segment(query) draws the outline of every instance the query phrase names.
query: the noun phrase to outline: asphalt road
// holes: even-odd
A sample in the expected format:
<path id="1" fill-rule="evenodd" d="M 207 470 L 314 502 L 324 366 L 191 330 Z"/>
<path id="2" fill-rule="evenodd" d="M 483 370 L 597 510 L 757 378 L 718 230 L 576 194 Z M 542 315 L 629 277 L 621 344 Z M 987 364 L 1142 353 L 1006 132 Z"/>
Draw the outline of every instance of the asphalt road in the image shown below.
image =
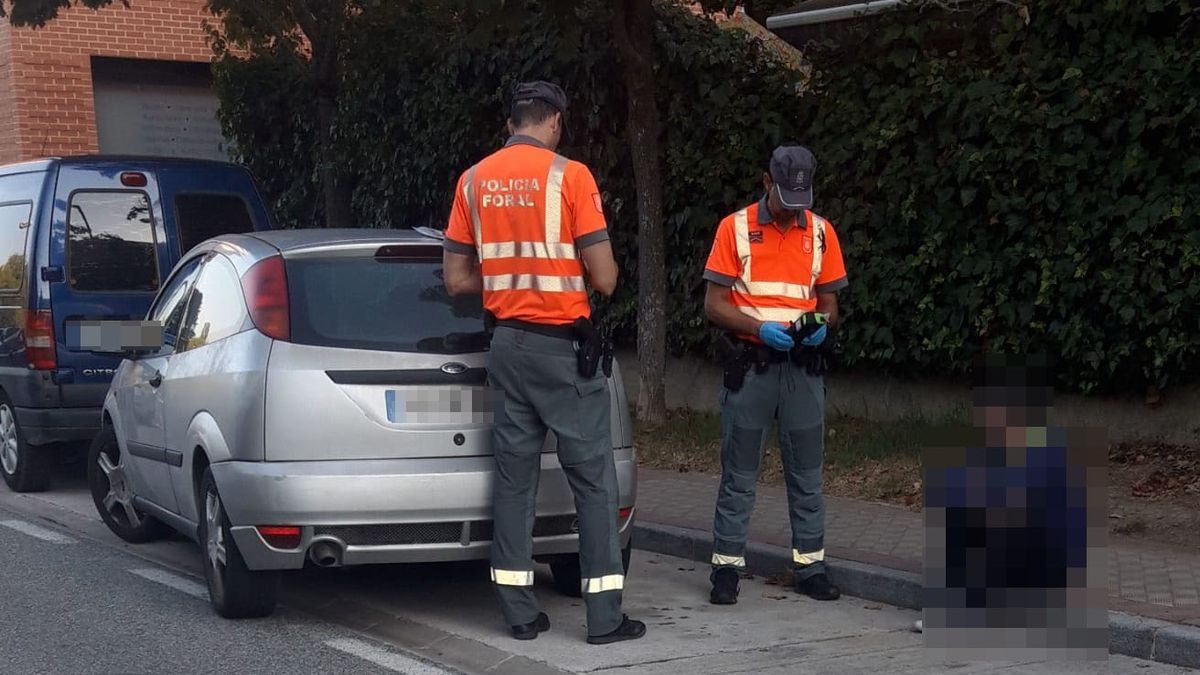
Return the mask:
<path id="1" fill-rule="evenodd" d="M 935 664 L 927 661 L 920 636 L 908 630 L 917 613 L 849 598 L 821 604 L 759 580 L 744 581 L 740 604 L 732 608 L 707 604 L 707 570 L 688 561 L 636 551 L 626 594 L 626 611 L 650 625 L 646 639 L 606 648 L 586 645 L 581 602 L 556 594 L 544 569 L 539 575 L 537 591 L 553 623 L 552 630 L 533 642 L 515 642 L 505 632 L 487 579 L 486 564 L 399 566 L 305 572 L 289 576 L 280 610 L 270 619 L 233 622 L 220 619 L 210 609 L 199 573 L 199 549 L 182 538 L 134 547 L 111 536 L 95 515 L 77 467 L 61 474 L 52 493 L 16 496 L 0 484 L 0 671 L 7 673 L 410 673 L 416 675 L 451 672 L 535 675 L 558 673 L 666 674 L 765 673 L 1141 673 L 1152 675 L 1195 671 L 1117 656 L 1100 663 Z"/>

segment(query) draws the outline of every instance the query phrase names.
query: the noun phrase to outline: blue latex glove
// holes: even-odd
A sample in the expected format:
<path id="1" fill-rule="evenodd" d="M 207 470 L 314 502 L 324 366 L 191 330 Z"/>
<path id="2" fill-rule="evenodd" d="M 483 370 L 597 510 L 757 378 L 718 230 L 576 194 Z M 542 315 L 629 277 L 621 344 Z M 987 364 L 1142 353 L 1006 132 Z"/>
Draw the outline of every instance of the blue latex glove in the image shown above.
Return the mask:
<path id="1" fill-rule="evenodd" d="M 827 327 L 822 325 L 810 335 L 802 340 L 802 345 L 810 347 L 816 347 L 822 344 L 826 338 L 827 334 Z"/>
<path id="2" fill-rule="evenodd" d="M 786 333 L 787 325 L 779 323 L 772 323 L 766 322 L 761 325 L 758 334 L 761 340 L 768 346 L 778 351 L 790 351 L 794 346 L 794 340 Z"/>

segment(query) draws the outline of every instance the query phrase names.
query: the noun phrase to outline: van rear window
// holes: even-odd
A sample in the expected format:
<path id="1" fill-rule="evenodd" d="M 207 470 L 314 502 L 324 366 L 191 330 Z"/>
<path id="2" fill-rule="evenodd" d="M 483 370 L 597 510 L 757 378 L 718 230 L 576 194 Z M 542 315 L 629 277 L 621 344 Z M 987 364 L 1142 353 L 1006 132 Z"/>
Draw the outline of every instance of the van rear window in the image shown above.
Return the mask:
<path id="1" fill-rule="evenodd" d="M 155 234 L 149 199 L 145 193 L 138 191 L 81 192 L 73 193 L 70 201 L 68 220 L 68 260 L 70 283 L 75 290 L 90 292 L 152 292 L 158 290 L 159 278 L 155 246 Z"/>
<path id="2" fill-rule="evenodd" d="M 221 235 L 251 232 L 255 229 L 246 201 L 238 195 L 208 194 L 198 193 L 191 194 L 182 193 L 175 196 L 175 206 L 182 249 L 185 253 L 206 240 Z"/>

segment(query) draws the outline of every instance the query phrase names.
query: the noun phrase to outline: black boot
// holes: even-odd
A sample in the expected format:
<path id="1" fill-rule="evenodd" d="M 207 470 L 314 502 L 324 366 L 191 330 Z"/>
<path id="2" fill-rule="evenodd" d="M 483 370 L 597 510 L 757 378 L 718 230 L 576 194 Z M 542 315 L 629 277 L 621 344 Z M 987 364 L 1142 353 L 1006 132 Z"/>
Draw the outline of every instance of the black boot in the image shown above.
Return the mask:
<path id="1" fill-rule="evenodd" d="M 840 598 L 840 589 L 830 582 L 828 576 L 824 573 L 819 573 L 803 580 L 795 579 L 795 589 L 797 593 L 803 594 L 820 601 L 831 601 Z"/>
<path id="2" fill-rule="evenodd" d="M 739 574 L 737 568 L 723 567 L 714 570 L 710 578 L 713 586 L 710 596 L 710 603 L 718 605 L 729 605 L 736 604 L 739 591 Z"/>
<path id="3" fill-rule="evenodd" d="M 512 633 L 514 638 L 520 640 L 532 640 L 537 638 L 540 633 L 550 630 L 550 621 L 548 615 L 540 612 L 534 622 L 522 625 L 512 626 Z"/>
<path id="4" fill-rule="evenodd" d="M 622 641 L 638 639 L 644 636 L 646 629 L 645 624 L 640 621 L 630 619 L 626 616 L 623 616 L 623 622 L 613 631 L 604 635 L 594 636 L 589 636 L 586 641 L 591 644 L 598 645 L 609 644 Z"/>

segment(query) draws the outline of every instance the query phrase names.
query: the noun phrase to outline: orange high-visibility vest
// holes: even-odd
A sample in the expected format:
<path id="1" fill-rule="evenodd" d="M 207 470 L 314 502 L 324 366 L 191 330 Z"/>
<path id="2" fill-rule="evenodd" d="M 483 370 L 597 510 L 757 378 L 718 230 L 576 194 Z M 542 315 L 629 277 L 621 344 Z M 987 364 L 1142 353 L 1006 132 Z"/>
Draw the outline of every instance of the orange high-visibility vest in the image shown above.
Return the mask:
<path id="1" fill-rule="evenodd" d="M 729 287 L 733 304 L 746 315 L 763 322 L 792 323 L 802 314 L 816 310 L 818 294 L 837 291 L 849 285 L 836 232 L 828 221 L 808 210 L 796 223 L 785 231 L 774 223 L 764 199 L 725 218 L 720 223 L 704 274 L 707 281 Z M 758 336 L 742 335 L 743 339 L 759 342 Z"/>
<path id="2" fill-rule="evenodd" d="M 579 250 L 608 239 L 599 191 L 589 170 L 582 164 L 556 154 L 531 139 L 515 137 L 505 147 L 467 170 L 460 178 L 444 244 L 452 252 L 475 255 L 481 264 L 484 306 L 500 320 L 513 320 L 550 325 L 564 325 L 591 314 Z"/>

